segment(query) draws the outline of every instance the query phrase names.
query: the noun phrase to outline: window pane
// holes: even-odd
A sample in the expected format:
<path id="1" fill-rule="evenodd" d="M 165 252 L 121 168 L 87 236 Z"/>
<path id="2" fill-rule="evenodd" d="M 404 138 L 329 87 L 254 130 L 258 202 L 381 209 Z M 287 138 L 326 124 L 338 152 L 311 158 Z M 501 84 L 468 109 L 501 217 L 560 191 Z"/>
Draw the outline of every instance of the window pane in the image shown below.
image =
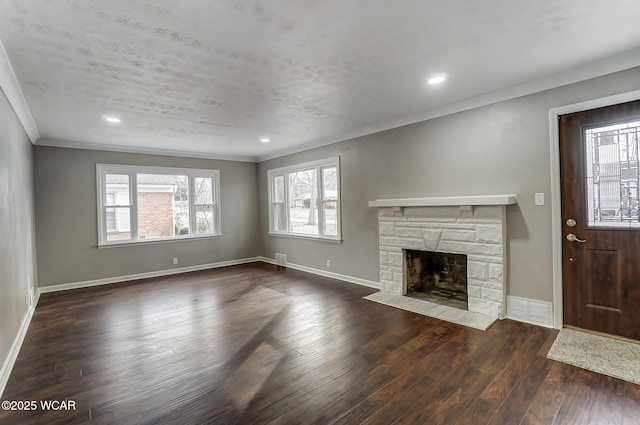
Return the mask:
<path id="1" fill-rule="evenodd" d="M 119 241 L 125 243 L 181 238 L 185 238 L 220 234 L 219 170 L 187 169 L 160 167 L 130 166 L 111 164 L 96 164 L 96 177 L 99 183 L 100 195 L 97 199 L 98 222 L 101 226 L 98 233 L 98 245 L 109 242 L 115 244 Z"/>
<path id="2" fill-rule="evenodd" d="M 196 221 L 196 234 L 215 234 L 214 210 L 212 205 L 199 205 L 195 207 Z"/>
<path id="3" fill-rule="evenodd" d="M 303 164 L 268 170 L 270 220 L 269 225 L 269 231 L 278 233 L 302 235 L 321 238 L 325 237 L 336 239 L 340 237 L 340 210 L 339 193 L 340 189 L 339 174 L 339 157 L 334 157 Z"/>
<path id="4" fill-rule="evenodd" d="M 140 239 L 149 238 L 163 238 L 189 234 L 189 206 L 188 177 L 179 175 L 145 174 L 137 174 L 137 183 L 138 231 Z"/>
<path id="5" fill-rule="evenodd" d="M 206 204 L 208 205 L 213 204 L 213 189 L 212 178 L 209 177 L 205 178 L 195 177 L 195 204 Z"/>
<path id="6" fill-rule="evenodd" d="M 116 205 L 117 193 L 118 192 L 108 192 L 106 195 L 106 205 L 112 206 L 110 205 Z"/>
<path id="7" fill-rule="evenodd" d="M 311 169 L 302 171 L 289 173 L 289 204 L 290 232 L 294 233 L 309 234 L 318 234 L 318 210 L 317 201 L 318 197 L 317 188 L 318 184 L 317 179 L 317 169 Z"/>
<path id="8" fill-rule="evenodd" d="M 129 240 L 131 239 L 130 226 L 130 207 L 119 207 L 117 208 L 106 208 L 107 234 L 107 241 Z"/>
<path id="9" fill-rule="evenodd" d="M 285 189 L 284 180 L 284 176 L 276 176 L 274 179 L 274 202 L 284 202 Z"/>
<path id="10" fill-rule="evenodd" d="M 129 200 L 129 176 L 125 174 L 105 174 L 105 192 L 106 194 L 105 205 L 109 206 L 114 205 L 130 205 Z"/>
<path id="11" fill-rule="evenodd" d="M 322 199 L 324 200 L 323 205 L 325 235 L 333 236 L 337 236 L 337 201 L 338 197 L 337 172 L 337 167 L 328 167 L 323 169 L 323 192 Z"/>
<path id="12" fill-rule="evenodd" d="M 285 191 L 284 176 L 275 176 L 273 182 L 273 205 L 272 209 L 273 229 L 275 231 L 281 232 L 286 230 L 286 216 L 284 207 Z"/>
<path id="13" fill-rule="evenodd" d="M 337 200 L 337 171 L 336 167 L 323 168 L 323 200 Z"/>
<path id="14" fill-rule="evenodd" d="M 116 209 L 114 208 L 107 208 L 106 212 L 107 226 L 107 231 L 110 232 L 117 231 L 116 213 Z"/>
<path id="15" fill-rule="evenodd" d="M 326 235 L 335 236 L 337 235 L 337 201 L 329 201 L 327 202 L 323 202 L 324 208 L 324 219 L 325 233 Z"/>
<path id="16" fill-rule="evenodd" d="M 638 188 L 639 188 L 639 144 L 640 122 L 637 121 L 586 130 L 585 135 L 587 195 L 588 226 L 600 227 L 629 227 L 640 228 Z"/>

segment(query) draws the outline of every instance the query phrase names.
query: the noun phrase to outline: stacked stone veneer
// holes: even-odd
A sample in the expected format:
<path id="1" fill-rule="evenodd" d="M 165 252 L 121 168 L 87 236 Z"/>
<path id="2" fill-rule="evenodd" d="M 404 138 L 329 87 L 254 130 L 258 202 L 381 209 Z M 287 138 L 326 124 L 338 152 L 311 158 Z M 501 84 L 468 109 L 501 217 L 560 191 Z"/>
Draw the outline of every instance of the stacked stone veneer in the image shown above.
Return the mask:
<path id="1" fill-rule="evenodd" d="M 444 207 L 379 207 L 380 280 L 382 292 L 399 295 L 406 295 L 405 264 L 405 249 L 441 252 L 467 255 L 468 310 L 500 318 L 505 317 L 506 307 L 505 267 L 506 213 L 505 205 L 496 206 Z"/>

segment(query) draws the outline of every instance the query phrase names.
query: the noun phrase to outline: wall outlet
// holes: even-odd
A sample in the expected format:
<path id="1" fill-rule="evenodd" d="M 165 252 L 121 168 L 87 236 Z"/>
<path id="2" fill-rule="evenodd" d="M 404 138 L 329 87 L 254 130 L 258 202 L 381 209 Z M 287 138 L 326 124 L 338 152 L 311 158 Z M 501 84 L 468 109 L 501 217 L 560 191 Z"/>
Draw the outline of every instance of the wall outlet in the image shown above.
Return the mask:
<path id="1" fill-rule="evenodd" d="M 331 261 L 332 260 L 328 259 L 326 261 L 326 267 L 329 268 L 331 267 Z"/>
<path id="2" fill-rule="evenodd" d="M 26 304 L 28 308 L 31 308 L 33 306 L 34 302 L 34 291 L 31 287 L 26 295 Z"/>
<path id="3" fill-rule="evenodd" d="M 178 263 L 178 259 L 177 257 L 173 257 L 172 261 L 173 263 L 173 265 L 177 265 Z"/>

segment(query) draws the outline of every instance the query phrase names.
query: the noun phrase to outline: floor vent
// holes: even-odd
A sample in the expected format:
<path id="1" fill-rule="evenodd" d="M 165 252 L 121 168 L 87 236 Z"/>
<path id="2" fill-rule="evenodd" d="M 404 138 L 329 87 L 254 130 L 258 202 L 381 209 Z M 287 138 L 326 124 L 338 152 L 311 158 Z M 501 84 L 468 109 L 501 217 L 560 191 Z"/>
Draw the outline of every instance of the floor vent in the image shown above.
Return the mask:
<path id="1" fill-rule="evenodd" d="M 276 264 L 280 266 L 286 266 L 287 262 L 287 254 L 277 253 L 275 255 Z"/>

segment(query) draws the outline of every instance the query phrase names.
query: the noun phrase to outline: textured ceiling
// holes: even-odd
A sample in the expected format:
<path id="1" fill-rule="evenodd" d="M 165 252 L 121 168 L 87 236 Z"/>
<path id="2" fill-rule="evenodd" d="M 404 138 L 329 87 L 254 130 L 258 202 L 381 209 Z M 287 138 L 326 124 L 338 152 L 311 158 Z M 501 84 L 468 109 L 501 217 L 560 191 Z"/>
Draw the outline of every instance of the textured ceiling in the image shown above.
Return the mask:
<path id="1" fill-rule="evenodd" d="M 305 1 L 283 0 L 163 0 L 147 1 L 115 0 L 5 0 L 0 3 L 0 37 L 42 137 L 82 144 L 189 152 L 223 156 L 258 158 L 324 141 L 334 140 L 479 96 L 536 80 L 640 48 L 640 3 L 636 0 L 495 0 L 475 1 L 393 0 Z M 451 78 L 441 87 L 427 87 L 425 78 L 435 72 L 446 72 Z M 110 125 L 101 119 L 106 114 L 118 115 L 123 123 Z M 263 135 L 273 139 L 268 145 L 259 142 Z"/>

